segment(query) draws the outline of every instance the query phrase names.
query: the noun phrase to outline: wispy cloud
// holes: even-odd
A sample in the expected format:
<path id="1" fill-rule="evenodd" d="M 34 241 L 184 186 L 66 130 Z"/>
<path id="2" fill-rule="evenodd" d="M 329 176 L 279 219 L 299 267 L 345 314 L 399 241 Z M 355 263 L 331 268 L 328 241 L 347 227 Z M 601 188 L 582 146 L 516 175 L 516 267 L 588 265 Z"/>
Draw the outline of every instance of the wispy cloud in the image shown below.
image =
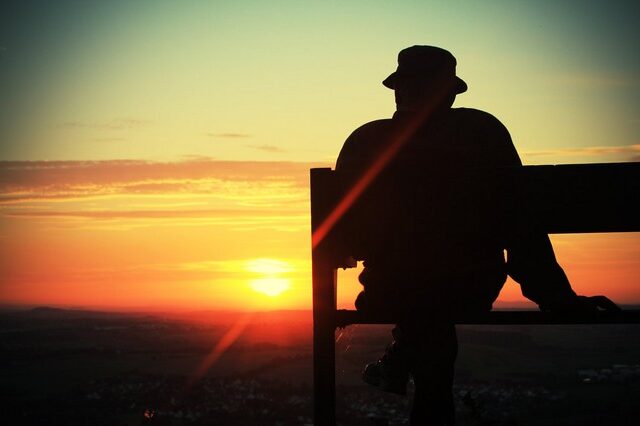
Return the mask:
<path id="1" fill-rule="evenodd" d="M 536 157 L 547 156 L 568 157 L 583 156 L 587 157 L 594 156 L 604 156 L 611 155 L 628 156 L 626 161 L 636 161 L 636 160 L 640 154 L 640 144 L 631 144 L 633 145 L 611 146 L 600 146 L 576 148 L 561 148 L 549 150 L 523 151 L 521 155 L 525 156 Z"/>
<path id="2" fill-rule="evenodd" d="M 61 127 L 69 129 L 83 129 L 110 130 L 119 130 L 139 128 L 147 126 L 152 123 L 152 121 L 143 119 L 126 117 L 122 118 L 116 118 L 108 121 L 98 122 L 70 121 L 61 123 Z"/>
<path id="3" fill-rule="evenodd" d="M 189 185 L 205 181 L 212 182 L 220 181 L 261 183 L 291 183 L 303 187 L 307 187 L 309 168 L 326 166 L 327 164 L 304 162 L 266 161 L 222 161 L 203 158 L 196 158 L 173 162 L 158 162 L 138 160 L 80 161 L 0 161 L 0 194 L 10 191 L 39 190 L 56 187 L 60 188 L 85 187 L 89 190 L 115 186 L 141 189 L 140 185 L 156 184 Z"/>
<path id="4" fill-rule="evenodd" d="M 14 217 L 45 218 L 68 218 L 91 219 L 109 220 L 116 219 L 152 219 L 175 218 L 203 218 L 226 217 L 250 217 L 258 215 L 264 218 L 271 218 L 296 217 L 307 213 L 302 211 L 296 212 L 297 211 L 234 210 L 228 209 L 206 210 L 111 210 L 89 211 L 70 211 L 38 210 L 28 210 L 12 212 L 7 212 L 5 216 Z"/>
<path id="5" fill-rule="evenodd" d="M 209 132 L 206 136 L 217 138 L 223 138 L 234 139 L 247 138 L 252 137 L 252 135 L 247 133 L 231 132 Z"/>
<path id="6" fill-rule="evenodd" d="M 285 152 L 285 150 L 277 146 L 264 144 L 265 145 L 245 145 L 245 148 L 246 147 L 262 151 L 264 152 L 277 153 Z"/>
<path id="7" fill-rule="evenodd" d="M 92 223 L 100 227 L 119 227 L 123 229 L 164 224 L 175 226 L 197 226 L 208 225 L 232 227 L 237 230 L 274 229 L 285 231 L 299 230 L 308 227 L 308 169 L 322 165 L 312 163 L 290 162 L 234 162 L 205 159 L 193 159 L 184 161 L 167 163 L 127 160 L 101 161 L 64 161 L 0 162 L 0 217 L 9 220 L 29 220 L 50 224 L 66 224 L 85 227 Z"/>
<path id="8" fill-rule="evenodd" d="M 599 72 L 591 72 L 582 70 L 574 73 L 556 75 L 554 81 L 564 88 L 568 87 L 603 88 L 620 87 L 638 85 L 638 76 L 633 74 L 627 73 Z"/>

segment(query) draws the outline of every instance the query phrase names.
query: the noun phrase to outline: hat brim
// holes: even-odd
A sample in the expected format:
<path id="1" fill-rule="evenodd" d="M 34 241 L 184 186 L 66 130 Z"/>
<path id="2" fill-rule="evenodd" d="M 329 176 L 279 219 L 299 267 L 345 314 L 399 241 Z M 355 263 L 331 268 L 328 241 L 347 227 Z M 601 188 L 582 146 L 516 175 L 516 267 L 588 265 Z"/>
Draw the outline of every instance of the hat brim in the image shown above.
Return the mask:
<path id="1" fill-rule="evenodd" d="M 456 76 L 455 79 L 454 93 L 457 94 L 463 93 L 467 91 L 468 87 L 465 81 L 460 78 Z M 395 89 L 395 84 L 397 77 L 397 72 L 393 72 L 381 83 L 386 87 L 390 89 Z"/>

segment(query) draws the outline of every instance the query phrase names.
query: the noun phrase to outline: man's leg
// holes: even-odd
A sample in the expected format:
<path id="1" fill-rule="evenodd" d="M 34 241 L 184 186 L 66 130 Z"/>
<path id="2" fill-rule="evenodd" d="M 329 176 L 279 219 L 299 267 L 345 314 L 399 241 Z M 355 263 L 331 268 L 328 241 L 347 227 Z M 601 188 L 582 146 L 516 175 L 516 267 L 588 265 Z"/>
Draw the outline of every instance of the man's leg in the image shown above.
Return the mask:
<path id="1" fill-rule="evenodd" d="M 410 368 L 415 384 L 415 392 L 410 417 L 411 425 L 428 425 L 449 426 L 454 424 L 455 408 L 452 391 L 455 363 L 458 348 L 455 327 L 453 323 L 422 323 L 423 327 L 417 335 L 412 332 L 416 328 L 410 327 L 406 331 L 412 335 L 406 337 L 411 340 L 411 353 Z"/>

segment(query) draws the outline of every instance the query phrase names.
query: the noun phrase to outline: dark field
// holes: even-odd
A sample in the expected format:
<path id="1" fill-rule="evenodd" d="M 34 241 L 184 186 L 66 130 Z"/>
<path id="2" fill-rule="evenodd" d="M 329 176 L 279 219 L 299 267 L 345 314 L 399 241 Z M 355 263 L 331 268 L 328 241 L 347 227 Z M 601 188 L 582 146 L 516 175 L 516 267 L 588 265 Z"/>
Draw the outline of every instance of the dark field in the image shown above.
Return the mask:
<path id="1" fill-rule="evenodd" d="M 0 414 L 4 424 L 27 425 L 298 425 L 311 424 L 312 364 L 310 312 L 284 312 L 262 313 L 246 318 L 241 314 L 203 313 L 188 315 L 164 315 L 120 314 L 42 308 L 25 311 L 0 312 Z M 458 326 L 460 348 L 455 390 L 459 425 L 640 425 L 640 326 Z M 341 425 L 407 424 L 408 400 L 369 389 L 359 381 L 363 365 L 378 358 L 390 338 L 388 326 L 353 326 L 337 332 L 338 419 Z M 220 340 L 232 343 L 203 375 L 196 373 Z M 222 338 L 236 323 L 239 339 Z M 244 318 L 247 326 L 238 328 Z"/>

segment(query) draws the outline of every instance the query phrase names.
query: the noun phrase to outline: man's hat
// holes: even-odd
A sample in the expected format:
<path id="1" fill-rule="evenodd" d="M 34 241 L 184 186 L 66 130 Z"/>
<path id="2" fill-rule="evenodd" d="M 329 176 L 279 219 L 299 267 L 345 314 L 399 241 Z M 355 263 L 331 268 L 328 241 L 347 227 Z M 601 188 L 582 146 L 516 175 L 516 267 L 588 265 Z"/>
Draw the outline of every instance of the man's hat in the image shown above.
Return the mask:
<path id="1" fill-rule="evenodd" d="M 463 80 L 456 76 L 456 59 L 450 52 L 444 49 L 433 46 L 419 46 L 417 45 L 401 50 L 398 56 L 398 65 L 397 70 L 390 75 L 383 81 L 383 85 L 391 89 L 395 89 L 395 83 L 401 79 L 425 80 L 440 79 L 446 79 L 450 78 L 453 86 L 454 93 L 458 94 L 467 91 L 467 85 Z"/>

